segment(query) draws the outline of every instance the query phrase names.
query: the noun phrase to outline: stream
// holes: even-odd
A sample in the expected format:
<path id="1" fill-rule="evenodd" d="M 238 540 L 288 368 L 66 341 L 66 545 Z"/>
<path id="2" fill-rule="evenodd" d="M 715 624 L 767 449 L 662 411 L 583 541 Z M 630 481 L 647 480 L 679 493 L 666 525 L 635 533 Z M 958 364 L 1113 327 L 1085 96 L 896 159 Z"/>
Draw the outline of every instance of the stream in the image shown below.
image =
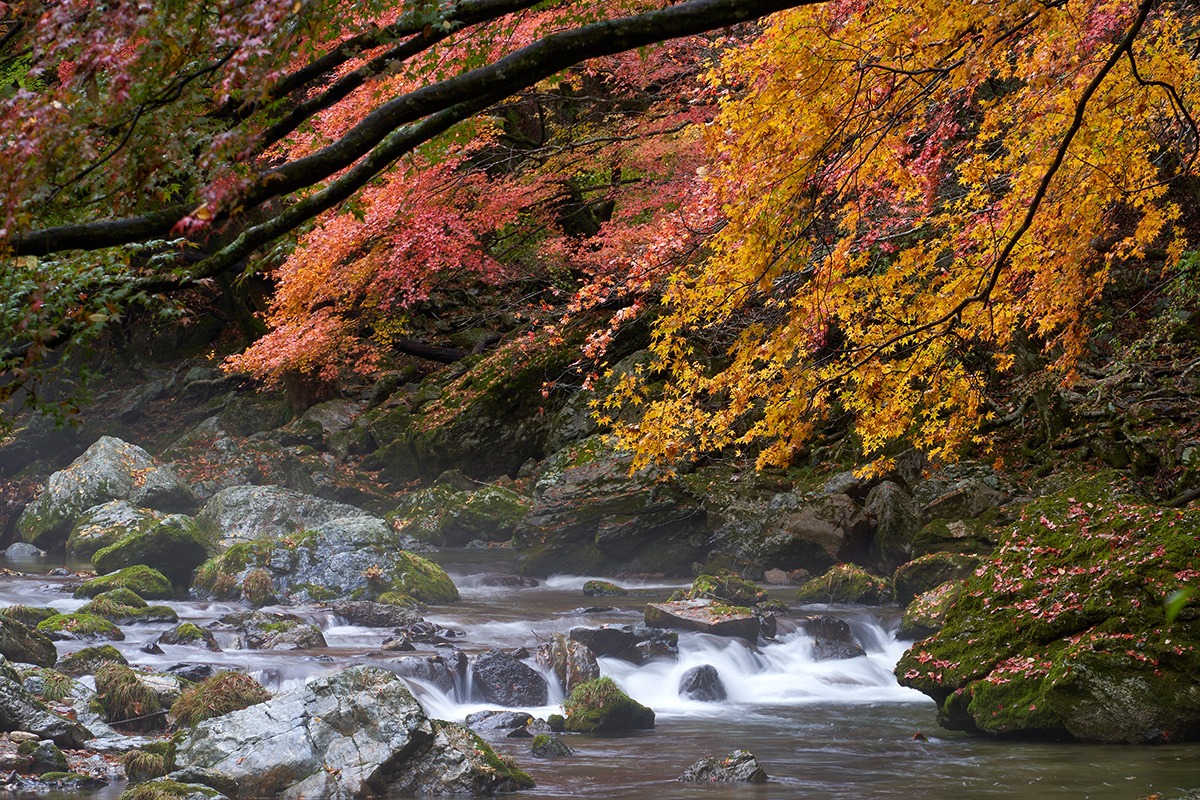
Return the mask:
<path id="1" fill-rule="evenodd" d="M 845 619 L 868 655 L 848 660 L 814 661 L 809 637 L 788 617 L 780 618 L 777 641 L 755 649 L 738 640 L 691 633 L 680 633 L 678 661 L 656 660 L 640 666 L 601 657 L 601 671 L 658 714 L 654 730 L 620 737 L 563 734 L 574 756 L 543 761 L 529 755 L 529 740 L 484 736 L 528 772 L 538 784 L 519 797 L 675 800 L 679 798 L 843 798 L 850 800 L 963 800 L 990 798 L 1133 800 L 1157 792 L 1169 799 L 1200 787 L 1200 745 L 1110 746 L 1002 741 L 945 731 L 938 727 L 934 705 L 926 696 L 898 686 L 890 671 L 909 643 L 895 640 L 898 610 L 810 606 L 801 613 L 829 613 Z M 430 554 L 452 575 L 463 597 L 460 603 L 428 608 L 426 619 L 465 632 L 459 648 L 471 655 L 493 649 L 533 648 L 554 632 L 609 623 L 638 623 L 645 602 L 665 598 L 683 583 L 621 582 L 647 596 L 591 599 L 581 594 L 585 576 L 556 576 L 533 588 L 487 586 L 480 573 L 513 573 L 516 561 L 510 552 L 457 550 Z M 244 669 L 275 693 L 356 662 L 384 666 L 402 655 L 428 655 L 436 649 L 422 644 L 411 654 L 379 651 L 390 630 L 350 626 L 320 606 L 279 608 L 321 626 L 329 646 L 321 651 L 276 652 L 239 650 L 236 635 L 217 633 L 222 654 L 163 644 L 163 654 L 151 655 L 139 649 L 169 625 L 124 625 L 126 641 L 114 643 L 133 664 L 161 669 L 184 661 Z M 84 604 L 63 591 L 67 579 L 44 575 L 54 564 L 9 563 L 26 574 L 0 576 L 0 604 L 48 605 L 66 611 Z M 685 784 L 675 780 L 684 769 L 703 755 L 723 756 L 740 747 L 752 751 L 772 780 L 763 785 Z M 467 686 L 448 696 L 430 686 L 409 681 L 429 716 L 461 722 L 467 714 L 496 706 L 472 700 Z M 717 668 L 730 696 L 724 703 L 682 701 L 676 691 L 680 675 L 691 667 L 708 663 Z M 246 609 L 240 603 L 169 602 L 183 620 L 205 626 L 223 614 Z M 550 706 L 520 709 L 542 717 L 561 711 L 553 680 Z M 88 796 L 103 800 L 115 797 L 125 786 L 116 783 Z M 59 642 L 60 654 L 86 646 L 88 642 Z M 770 590 L 773 597 L 787 601 L 794 591 L 784 587 Z M 588 606 L 613 606 L 609 611 L 584 613 Z"/>

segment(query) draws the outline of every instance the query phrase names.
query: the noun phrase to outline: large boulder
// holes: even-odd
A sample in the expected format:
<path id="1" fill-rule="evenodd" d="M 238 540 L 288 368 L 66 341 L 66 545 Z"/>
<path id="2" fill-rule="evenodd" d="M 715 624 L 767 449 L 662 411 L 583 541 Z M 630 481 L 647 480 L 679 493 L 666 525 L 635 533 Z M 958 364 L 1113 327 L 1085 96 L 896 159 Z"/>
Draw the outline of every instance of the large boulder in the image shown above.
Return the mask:
<path id="1" fill-rule="evenodd" d="M 48 637 L 7 616 L 0 616 L 0 654 L 9 661 L 35 664 L 39 666 L 52 667 L 57 659 L 57 652 L 53 641 Z"/>
<path id="2" fill-rule="evenodd" d="M 395 603 L 444 603 L 459 600 L 458 590 L 444 570 L 423 557 L 400 548 L 395 534 L 384 521 L 367 515 L 335 519 L 291 535 L 241 542 L 201 566 L 195 577 L 195 588 L 223 598 L 249 597 L 247 578 L 252 574 L 269 580 L 271 587 L 255 587 L 292 602 L 321 602 L 335 599 L 378 600 Z"/>
<path id="3" fill-rule="evenodd" d="M 606 437 L 594 436 L 547 459 L 535 484 L 533 506 L 517 526 L 516 541 L 523 551 L 519 568 L 522 574 L 537 575 L 566 572 L 595 574 L 615 571 L 618 565 L 627 570 L 682 574 L 706 552 L 705 511 L 681 479 L 652 467 L 630 472 L 631 456 L 614 450 Z"/>
<path id="4" fill-rule="evenodd" d="M 18 530 L 22 539 L 45 549 L 61 551 L 73 527 L 86 510 L 112 500 L 126 500 L 136 506 L 165 511 L 186 512 L 195 509 L 196 499 L 191 489 L 168 467 L 160 464 L 141 448 L 118 439 L 106 436 L 101 438 L 65 469 L 51 475 L 43 492 L 24 511 L 18 521 Z"/>
<path id="5" fill-rule="evenodd" d="M 172 515 L 140 530 L 126 535 L 114 543 L 95 552 L 91 560 L 98 573 L 106 574 L 139 564 L 149 566 L 163 574 L 176 586 L 185 587 L 189 585 L 191 574 L 208 557 L 208 548 L 195 522 L 189 517 L 182 515 Z"/>
<path id="6" fill-rule="evenodd" d="M 865 511 L 875 519 L 876 529 L 871 548 L 872 561 L 888 572 L 913 558 L 913 540 L 922 528 L 921 512 L 911 497 L 895 482 L 883 481 L 871 489 L 866 498 Z"/>
<path id="7" fill-rule="evenodd" d="M 759 618 L 748 608 L 719 604 L 709 599 L 700 599 L 647 604 L 645 615 L 645 625 L 652 627 L 694 631 L 721 636 L 738 637 L 752 643 L 757 642 L 761 627 Z"/>
<path id="8" fill-rule="evenodd" d="M 160 599 L 172 599 L 175 595 L 175 591 L 171 583 L 163 574 L 152 568 L 144 565 L 134 565 L 84 581 L 74 591 L 75 597 L 86 597 L 91 598 L 103 593 L 119 589 L 128 589 L 145 600 Z"/>
<path id="9" fill-rule="evenodd" d="M 950 580 L 915 597 L 905 608 L 897 634 L 899 638 L 916 640 L 925 638 L 934 634 L 944 626 L 947 615 L 962 592 L 964 580 Z"/>
<path id="10" fill-rule="evenodd" d="M 457 794 L 480 795 L 532 785 L 526 776 L 501 762 L 483 741 L 459 726 L 429 721 L 399 675 L 370 666 L 360 666 L 310 681 L 302 687 L 282 693 L 267 702 L 202 722 L 184 736 L 175 755 L 178 766 L 213 769 L 235 780 L 242 796 L 323 799 L 374 795 Z"/>
<path id="11" fill-rule="evenodd" d="M 531 500 L 505 487 L 490 485 L 463 491 L 440 481 L 433 486 L 409 495 L 395 513 L 396 526 L 399 533 L 427 543 L 443 546 L 462 546 L 474 540 L 493 541 L 506 541 L 511 539 L 517 525 L 530 508 Z"/>
<path id="12" fill-rule="evenodd" d="M 893 575 L 897 601 L 903 604 L 942 585 L 948 581 L 955 581 L 967 578 L 979 567 L 981 561 L 979 557 L 967 554 L 942 552 L 928 554 L 912 560 L 897 568 Z"/>
<path id="13" fill-rule="evenodd" d="M 939 703 L 939 720 L 947 727 L 1006 736 L 1060 737 L 1097 742 L 1144 742 L 1200 739 L 1200 612 L 1192 601 L 1172 620 L 1164 611 L 1164 600 L 1178 590 L 1200 595 L 1200 511 L 1156 507 L 1113 488 L 1114 475 L 1091 476 L 1024 508 L 1021 520 L 1009 528 L 994 559 L 966 581 L 940 632 L 914 646 L 896 665 L 900 684 L 923 691 Z"/>
<path id="14" fill-rule="evenodd" d="M 89 561 L 95 552 L 117 542 L 127 536 L 147 530 L 155 526 L 165 515 L 150 509 L 137 508 L 125 500 L 115 500 L 87 509 L 77 520 L 68 537 L 65 548 L 69 557 Z"/>
<path id="15" fill-rule="evenodd" d="M 472 669 L 473 686 L 486 701 L 509 707 L 542 706 L 548 702 L 548 685 L 541 673 L 507 653 L 494 649 L 475 659 Z"/>
<path id="16" fill-rule="evenodd" d="M 204 505 L 196 517 L 196 523 L 207 538 L 225 549 L 237 543 L 266 539 L 276 539 L 308 529 L 313 529 L 332 521 L 357 517 L 372 518 L 369 512 L 352 506 L 278 486 L 234 486 L 217 492 Z"/>

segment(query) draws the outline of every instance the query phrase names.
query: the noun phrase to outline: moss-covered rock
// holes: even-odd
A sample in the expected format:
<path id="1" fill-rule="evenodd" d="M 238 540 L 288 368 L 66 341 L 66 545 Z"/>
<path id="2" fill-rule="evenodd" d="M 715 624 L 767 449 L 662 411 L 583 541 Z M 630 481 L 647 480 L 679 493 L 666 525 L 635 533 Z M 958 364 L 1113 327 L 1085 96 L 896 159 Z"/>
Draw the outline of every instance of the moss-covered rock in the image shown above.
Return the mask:
<path id="1" fill-rule="evenodd" d="M 574 689 L 563 705 L 566 719 L 565 726 L 567 731 L 589 733 L 593 732 L 614 733 L 654 727 L 655 715 L 653 710 L 633 700 L 621 690 L 611 678 L 602 677 L 581 684 Z"/>
<path id="2" fill-rule="evenodd" d="M 1200 738 L 1200 615 L 1192 603 L 1168 623 L 1163 600 L 1180 589 L 1200 593 L 1200 511 L 1157 508 L 1113 489 L 1111 476 L 1091 476 L 1026 507 L 1021 519 L 1006 532 L 996 556 L 976 575 L 968 578 L 941 631 L 910 649 L 895 668 L 901 683 L 924 692 L 939 702 L 941 722 L 948 727 L 1004 735 L 1053 736 L 1100 742 L 1143 742 Z"/>
<path id="3" fill-rule="evenodd" d="M 727 571 L 722 571 L 712 575 L 698 575 L 683 599 L 710 599 L 726 605 L 739 606 L 753 606 L 766 600 L 768 595 L 760 586 Z"/>
<path id="4" fill-rule="evenodd" d="M 823 575 L 807 582 L 798 590 L 796 600 L 802 603 L 847 603 L 869 605 L 878 605 L 891 603 L 894 599 L 894 590 L 889 579 L 870 574 L 863 568 L 853 564 L 838 564 L 831 568 Z"/>
<path id="5" fill-rule="evenodd" d="M 90 561 L 95 552 L 116 543 L 127 536 L 149 530 L 164 518 L 164 514 L 148 509 L 138 508 L 124 500 L 115 500 L 87 509 L 76 522 L 69 535 L 65 546 L 67 555 L 72 558 Z"/>
<path id="6" fill-rule="evenodd" d="M 630 590 L 608 581 L 598 580 L 593 579 L 585 582 L 582 589 L 584 595 L 590 597 L 624 597 L 630 595 Z"/>
<path id="7" fill-rule="evenodd" d="M 161 634 L 158 640 L 160 644 L 200 647 L 215 652 L 220 652 L 220 648 L 212 632 L 193 623 L 185 622 Z"/>
<path id="8" fill-rule="evenodd" d="M 39 623 L 36 630 L 51 639 L 62 640 L 76 639 L 81 640 L 101 640 L 120 641 L 124 640 L 124 635 L 114 623 L 100 616 L 84 612 L 75 612 L 68 614 L 60 614 Z"/>
<path id="9" fill-rule="evenodd" d="M 57 670 L 45 667 L 36 667 L 22 670 L 21 675 L 25 688 L 30 691 L 43 701 L 57 701 L 69 696 L 75 688 L 75 682 L 71 677 Z"/>
<path id="10" fill-rule="evenodd" d="M 221 800 L 226 797 L 216 790 L 203 784 L 185 783 L 164 778 L 157 778 L 133 785 L 118 796 L 117 800 Z"/>
<path id="11" fill-rule="evenodd" d="M 130 667 L 113 662 L 107 662 L 100 665 L 95 673 L 96 699 L 103 710 L 106 719 L 110 724 L 119 725 L 126 731 L 151 731 L 163 727 L 165 717 L 158 693 L 139 679 L 138 674 Z"/>
<path id="12" fill-rule="evenodd" d="M 265 539 L 236 544 L 219 556 L 203 564 L 196 572 L 195 588 L 219 598 L 243 598 L 252 603 L 270 596 L 293 602 L 322 602 L 335 599 L 376 600 L 400 604 L 453 602 L 460 596 L 448 574 L 428 559 L 397 547 L 395 535 L 382 520 L 365 517 L 336 520 L 313 530 L 274 540 Z M 250 577 L 257 571 L 261 577 Z"/>
<path id="13" fill-rule="evenodd" d="M 963 580 L 950 580 L 932 589 L 919 595 L 908 603 L 903 614 L 898 634 L 901 639 L 921 639 L 932 635 L 943 627 L 947 614 L 962 592 Z"/>
<path id="14" fill-rule="evenodd" d="M 0 655 L 12 662 L 29 663 L 45 667 L 53 666 L 57 659 L 56 649 L 51 638 L 44 631 L 32 630 L 14 619 L 0 616 Z"/>
<path id="15" fill-rule="evenodd" d="M 992 524 L 995 514 L 986 514 L 978 519 L 935 519 L 926 524 L 913 539 L 912 552 L 914 557 L 939 552 L 949 552 L 985 556 L 991 553 L 995 548 L 1000 535 Z"/>
<path id="16" fill-rule="evenodd" d="M 934 589 L 949 581 L 964 579 L 969 576 L 979 567 L 981 560 L 978 556 L 966 554 L 940 552 L 928 554 L 912 560 L 898 567 L 893 576 L 897 602 L 907 603 L 916 597 Z"/>
<path id="17" fill-rule="evenodd" d="M 69 676 L 78 677 L 94 674 L 101 665 L 107 663 L 114 663 L 122 665 L 128 665 L 127 659 L 114 647 L 106 644 L 83 648 L 65 656 L 55 665 L 57 670 Z"/>
<path id="18" fill-rule="evenodd" d="M 0 617 L 17 621 L 29 628 L 35 628 L 38 623 L 61 612 L 51 607 L 45 606 L 14 605 L 0 609 Z"/>
<path id="19" fill-rule="evenodd" d="M 102 593 L 121 588 L 128 589 L 145 599 L 171 599 L 176 595 L 171 583 L 163 574 L 152 568 L 144 565 L 135 565 L 85 581 L 74 592 L 75 596 L 90 598 Z"/>
<path id="20" fill-rule="evenodd" d="M 433 545 L 460 546 L 473 540 L 506 541 L 511 538 L 517 525 L 531 507 L 530 499 L 504 487 L 490 485 L 463 491 L 441 482 L 409 495 L 391 516 L 399 533 Z"/>
<path id="21" fill-rule="evenodd" d="M 151 567 L 163 574 L 176 586 L 188 586 L 193 570 L 206 560 L 208 554 L 205 542 L 196 524 L 190 517 L 173 515 L 144 530 L 127 535 L 115 543 L 96 551 L 91 560 L 97 571 L 102 574 L 113 572 L 139 564 Z"/>
<path id="22" fill-rule="evenodd" d="M 118 588 L 95 596 L 91 601 L 80 608 L 77 613 L 94 614 L 117 624 L 166 622 L 173 623 L 178 621 L 178 614 L 168 606 L 156 605 L 152 606 L 130 589 L 126 588 Z"/>

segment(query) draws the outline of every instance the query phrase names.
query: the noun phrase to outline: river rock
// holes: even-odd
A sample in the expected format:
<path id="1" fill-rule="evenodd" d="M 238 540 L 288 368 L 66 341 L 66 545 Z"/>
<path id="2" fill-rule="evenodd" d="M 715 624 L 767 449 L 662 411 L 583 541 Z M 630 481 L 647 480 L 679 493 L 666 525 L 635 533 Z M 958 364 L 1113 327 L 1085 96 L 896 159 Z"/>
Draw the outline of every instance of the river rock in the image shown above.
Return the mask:
<path id="1" fill-rule="evenodd" d="M 609 581 L 597 580 L 589 580 L 584 583 L 582 590 L 584 595 L 590 597 L 624 597 L 630 595 L 630 590 Z"/>
<path id="2" fill-rule="evenodd" d="M 208 556 L 206 543 L 196 523 L 189 517 L 182 515 L 172 515 L 125 536 L 113 544 L 100 549 L 93 554 L 92 562 L 98 573 L 105 574 L 139 564 L 147 565 L 163 574 L 176 586 L 189 586 L 191 574 Z"/>
<path id="3" fill-rule="evenodd" d="M 838 564 L 831 568 L 824 574 L 807 582 L 798 590 L 796 600 L 802 603 L 843 603 L 869 605 L 881 605 L 891 603 L 894 598 L 894 590 L 889 579 L 870 574 L 863 568 L 854 564 Z"/>
<path id="4" fill-rule="evenodd" d="M 18 521 L 18 530 L 23 540 L 48 550 L 62 550 L 73 525 L 88 508 L 113 500 L 125 499 L 134 505 L 165 511 L 188 511 L 195 508 L 196 499 L 190 488 L 169 468 L 158 463 L 144 449 L 105 435 L 65 469 L 51 475 L 43 492 L 24 511 Z"/>
<path id="5" fill-rule="evenodd" d="M 245 594 L 245 580 L 253 572 L 271 580 L 271 592 L 292 602 L 310 602 L 342 597 L 390 602 L 394 604 L 445 603 L 459 599 L 458 591 L 445 571 L 429 560 L 399 547 L 395 534 L 384 520 L 368 516 L 354 516 L 325 522 L 312 529 L 277 539 L 261 539 L 238 543 L 200 567 L 195 576 L 195 588 L 222 598 L 239 598 Z"/>
<path id="6" fill-rule="evenodd" d="M 8 546 L 4 551 L 5 558 L 11 561 L 26 561 L 37 560 L 45 557 L 48 553 L 35 545 L 25 542 L 17 542 Z"/>
<path id="7" fill-rule="evenodd" d="M 565 692 L 569 693 L 576 685 L 600 677 L 600 672 L 595 653 L 588 646 L 573 638 L 569 638 L 560 633 L 555 633 L 551 642 L 539 645 L 536 655 L 536 660 L 539 665 L 550 668 L 554 673 Z"/>
<path id="8" fill-rule="evenodd" d="M 731 606 L 753 606 L 766 600 L 768 594 L 757 584 L 726 571 L 721 571 L 714 574 L 704 574 L 697 576 L 683 598 L 677 599 L 709 599 L 721 604 Z"/>
<path id="9" fill-rule="evenodd" d="M 1200 615 L 1193 602 L 1182 607 L 1173 622 L 1165 614 L 1161 600 L 1177 589 L 1200 591 L 1200 509 L 1161 508 L 1123 493 L 1116 475 L 1089 475 L 1025 507 L 1021 519 L 1004 533 L 1000 548 L 978 573 L 968 577 L 940 632 L 909 649 L 895 668 L 901 684 L 924 692 L 939 704 L 939 721 L 947 727 L 1004 736 L 1059 737 L 1085 741 L 1137 743 L 1200 738 Z"/>
<path id="10" fill-rule="evenodd" d="M 932 553 L 912 560 L 897 568 L 893 576 L 897 602 L 906 604 L 916 597 L 932 590 L 949 581 L 961 580 L 970 576 L 981 563 L 981 559 L 973 555 L 953 553 Z"/>
<path id="11" fill-rule="evenodd" d="M 635 663 L 640 663 L 641 657 L 637 650 L 640 640 L 630 625 L 611 624 L 595 628 L 580 627 L 572 628 L 568 635 L 570 639 L 585 646 L 597 656 L 618 658 Z"/>
<path id="12" fill-rule="evenodd" d="M 705 702 L 717 702 L 727 700 L 727 692 L 716 668 L 710 665 L 701 665 L 690 669 L 681 676 L 678 691 L 679 696 L 687 699 Z"/>
<path id="13" fill-rule="evenodd" d="M 843 620 L 829 615 L 814 615 L 800 619 L 800 624 L 813 639 L 812 645 L 813 657 L 817 660 L 834 660 L 854 658 L 864 656 L 865 652 L 854 636 L 851 627 Z"/>
<path id="14" fill-rule="evenodd" d="M 194 624 L 186 622 L 162 633 L 158 638 L 157 643 L 169 645 L 193 647 L 206 649 L 212 652 L 222 652 L 213 633 L 207 629 Z"/>
<path id="15" fill-rule="evenodd" d="M 693 561 L 700 560 L 706 551 L 705 512 L 684 481 L 655 467 L 630 472 L 630 455 L 613 451 L 611 444 L 604 437 L 592 437 L 548 458 L 543 465 L 533 491 L 533 506 L 517 527 L 515 541 L 522 550 L 520 572 L 538 576 L 562 572 L 592 574 L 610 572 L 618 565 L 627 570 L 681 574 Z"/>
<path id="16" fill-rule="evenodd" d="M 697 599 L 648 604 L 645 613 L 646 626 L 695 631 L 721 636 L 739 637 L 752 643 L 756 642 L 760 631 L 760 621 L 748 608 L 721 605 L 707 599 Z"/>
<path id="17" fill-rule="evenodd" d="M 92 734 L 79 723 L 51 713 L 38 699 L 24 689 L 16 675 L 6 663 L 0 666 L 0 711 L 0 731 L 25 731 L 33 733 L 41 738 L 51 740 L 61 747 L 79 748 L 85 740 L 92 738 Z"/>
<path id="18" fill-rule="evenodd" d="M 218 492 L 207 501 L 197 515 L 196 521 L 203 533 L 226 548 L 236 543 L 264 539 L 276 539 L 307 529 L 313 529 L 331 521 L 359 517 L 372 518 L 368 511 L 279 486 L 232 486 Z"/>
<path id="19" fill-rule="evenodd" d="M 366 601 L 348 601 L 344 600 L 331 603 L 332 612 L 351 624 L 367 627 L 390 628 L 406 628 L 422 620 L 421 616 L 413 609 L 409 607 Z"/>
<path id="20" fill-rule="evenodd" d="M 864 505 L 865 511 L 874 518 L 876 527 L 871 547 L 872 561 L 888 573 L 913 557 L 913 540 L 922 528 L 921 512 L 909 494 L 897 484 L 891 481 L 883 481 L 869 491 Z"/>
<path id="21" fill-rule="evenodd" d="M 555 758 L 573 755 L 574 751 L 555 735 L 547 733 L 541 733 L 534 736 L 531 745 L 531 754 L 539 758 Z"/>
<path id="22" fill-rule="evenodd" d="M 768 781 L 768 777 L 751 752 L 739 749 L 723 759 L 707 757 L 701 759 L 689 767 L 678 780 L 686 782 L 743 782 L 760 783 Z"/>
<path id="23" fill-rule="evenodd" d="M 83 560 L 90 560 L 95 552 L 117 542 L 128 535 L 148 530 L 166 515 L 151 509 L 137 508 L 125 500 L 114 500 L 87 509 L 77 520 L 68 537 L 65 547 L 68 556 Z"/>
<path id="24" fill-rule="evenodd" d="M 217 621 L 220 625 L 236 630 L 242 634 L 245 648 L 257 650 L 284 650 L 325 648 L 327 644 L 319 628 L 303 621 L 293 615 L 258 611 L 248 611 L 225 615 Z"/>
<path id="25" fill-rule="evenodd" d="M 92 598 L 100 594 L 120 589 L 128 589 L 145 600 L 160 599 L 172 599 L 175 595 L 175 590 L 172 584 L 163 574 L 152 568 L 144 565 L 135 565 L 84 581 L 74 591 L 74 596 Z"/>
<path id="26" fill-rule="evenodd" d="M 505 487 L 490 485 L 460 491 L 440 480 L 433 486 L 408 495 L 395 513 L 398 532 L 422 542 L 440 546 L 461 546 L 475 540 L 500 542 L 510 540 L 517 525 L 529 510 L 531 500 Z"/>
<path id="27" fill-rule="evenodd" d="M 375 667 L 357 666 L 280 694 L 269 701 L 202 722 L 186 734 L 178 746 L 176 761 L 181 766 L 215 769 L 235 780 L 243 797 L 277 796 L 318 799 L 368 795 L 461 794 L 479 795 L 519 787 L 523 784 L 508 770 L 488 763 L 489 747 L 460 726 L 429 721 L 399 675 Z"/>
<path id="28" fill-rule="evenodd" d="M 617 733 L 654 727 L 655 715 L 653 710 L 634 700 L 622 691 L 611 678 L 603 677 L 576 686 L 564 703 L 564 710 L 566 714 L 565 729 L 572 732 L 593 733 Z"/>
<path id="29" fill-rule="evenodd" d="M 545 678 L 537 671 L 508 654 L 494 649 L 476 658 L 472 667 L 473 685 L 485 700 L 505 706 L 542 706 L 548 702 L 548 688 Z"/>
<path id="30" fill-rule="evenodd" d="M 57 652 L 54 643 L 48 636 L 36 631 L 13 619 L 5 616 L 0 616 L 0 654 L 9 661 L 34 664 L 45 667 L 52 667 L 57 659 Z"/>
<path id="31" fill-rule="evenodd" d="M 460 681 L 453 664 L 440 654 L 427 657 L 412 656 L 400 658 L 390 662 L 390 669 L 400 676 L 424 682 L 433 686 L 449 697 L 455 697 L 456 687 Z"/>

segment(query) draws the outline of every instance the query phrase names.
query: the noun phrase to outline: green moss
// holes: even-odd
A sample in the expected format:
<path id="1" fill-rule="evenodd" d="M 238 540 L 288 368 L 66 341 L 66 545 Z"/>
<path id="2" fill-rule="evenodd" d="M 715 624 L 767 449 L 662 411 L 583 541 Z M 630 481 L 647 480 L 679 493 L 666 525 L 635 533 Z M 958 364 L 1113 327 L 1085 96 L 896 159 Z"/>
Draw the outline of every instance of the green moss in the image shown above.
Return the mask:
<path id="1" fill-rule="evenodd" d="M 405 595 L 423 603 L 438 604 L 456 601 L 460 599 L 459 593 L 448 574 L 438 565 L 412 552 L 403 551 L 396 554 L 396 563 L 391 572 L 389 592 Z"/>
<path id="2" fill-rule="evenodd" d="M 168 518 L 147 530 L 134 533 L 121 538 L 118 542 L 95 552 L 91 561 L 99 573 L 108 573 L 137 565 L 146 565 L 157 569 L 176 585 L 186 586 L 193 570 L 203 562 L 207 556 L 205 543 L 199 530 L 190 518 L 177 515 Z"/>
<path id="3" fill-rule="evenodd" d="M 172 599 L 175 593 L 171 583 L 163 574 L 152 568 L 142 565 L 135 565 L 85 581 L 75 591 L 75 596 L 91 598 L 102 593 L 121 588 L 129 589 L 144 599 Z"/>
<path id="4" fill-rule="evenodd" d="M 98 595 L 93 598 L 94 600 L 107 599 L 125 606 L 139 608 L 143 608 L 147 607 L 147 601 L 130 589 L 125 587 L 121 587 Z"/>
<path id="5" fill-rule="evenodd" d="M 767 593 L 759 586 L 728 572 L 723 572 L 713 575 L 701 575 L 696 578 L 684 599 L 711 599 L 720 603 L 737 606 L 752 606 L 767 600 Z"/>
<path id="6" fill-rule="evenodd" d="M 536 784 L 529 775 L 517 767 L 511 759 L 500 755 L 484 740 L 473 732 L 469 732 L 473 749 L 508 785 L 503 787 L 501 791 L 513 791 L 523 789 L 533 788 Z"/>
<path id="7" fill-rule="evenodd" d="M 94 614 L 83 612 L 76 612 L 69 614 L 60 614 L 45 620 L 36 627 L 38 631 L 52 638 L 95 638 L 123 641 L 124 636 L 118 627 L 109 620 Z"/>
<path id="8" fill-rule="evenodd" d="M 331 587 L 308 583 L 295 584 L 293 588 L 297 593 L 301 591 L 305 591 L 313 602 L 328 602 L 339 598 L 339 592 Z"/>
<path id="9" fill-rule="evenodd" d="M 0 609 L 0 616 L 20 623 L 30 628 L 34 628 L 41 622 L 60 613 L 55 609 L 48 607 L 39 607 L 24 605 L 14 605 Z"/>
<path id="10" fill-rule="evenodd" d="M 611 678 L 603 677 L 582 683 L 575 687 L 563 705 L 566 717 L 565 730 L 575 732 L 617 732 L 654 727 L 655 714 L 652 710 L 628 697 Z"/>
<path id="11" fill-rule="evenodd" d="M 171 713 L 179 726 L 191 727 L 204 720 L 233 712 L 270 699 L 270 693 L 252 678 L 240 672 L 221 672 L 193 686 L 186 688 L 172 707 Z"/>
<path id="12" fill-rule="evenodd" d="M 877 605 L 893 602 L 894 592 L 890 580 L 870 574 L 860 567 L 852 564 L 837 564 L 824 574 L 805 583 L 798 591 L 796 597 L 797 601 L 803 603 L 847 603 Z"/>
<path id="13" fill-rule="evenodd" d="M 162 605 L 149 606 L 134 593 L 126 589 L 121 589 L 110 592 L 101 593 L 75 612 L 97 615 L 115 623 L 122 624 L 138 622 L 176 622 L 179 615 L 172 609 Z M 131 605 L 120 602 L 119 598 L 129 598 L 130 596 L 142 605 Z"/>
<path id="14" fill-rule="evenodd" d="M 113 646 L 105 644 L 96 646 L 87 647 L 63 657 L 56 666 L 62 673 L 74 677 L 78 677 L 89 674 L 93 674 L 99 666 L 105 663 L 115 663 L 124 665 L 128 663 L 124 656 Z"/>
<path id="15" fill-rule="evenodd" d="M 582 589 L 584 595 L 591 597 L 595 596 L 604 597 L 624 597 L 630 594 L 629 590 L 616 584 L 607 581 L 599 580 L 590 580 L 585 582 Z"/>
<path id="16" fill-rule="evenodd" d="M 43 688 L 39 695 L 44 701 L 57 701 L 69 696 L 74 688 L 74 682 L 71 677 L 57 670 L 45 667 L 36 667 L 21 672 L 22 678 L 33 676 L 40 678 L 43 683 Z"/>
<path id="17" fill-rule="evenodd" d="M 218 791 L 209 787 L 198 784 L 186 784 L 161 778 L 152 780 L 132 786 L 120 795 L 116 800 L 183 800 L 198 793 L 209 798 L 213 798 L 219 795 Z"/>
<path id="18" fill-rule="evenodd" d="M 1094 741 L 1140 741 L 1156 729 L 1164 739 L 1196 724 L 1200 711 L 1188 689 L 1200 669 L 1200 614 L 1187 610 L 1169 626 L 1161 604 L 1178 588 L 1200 589 L 1200 511 L 1158 508 L 1122 495 L 1109 476 L 1090 476 L 1026 507 L 1020 520 L 1005 533 L 999 550 L 978 574 L 967 579 L 940 632 L 911 649 L 895 668 L 902 684 L 921 690 L 940 703 L 943 722 L 956 727 L 1002 734 L 1047 732 Z"/>

